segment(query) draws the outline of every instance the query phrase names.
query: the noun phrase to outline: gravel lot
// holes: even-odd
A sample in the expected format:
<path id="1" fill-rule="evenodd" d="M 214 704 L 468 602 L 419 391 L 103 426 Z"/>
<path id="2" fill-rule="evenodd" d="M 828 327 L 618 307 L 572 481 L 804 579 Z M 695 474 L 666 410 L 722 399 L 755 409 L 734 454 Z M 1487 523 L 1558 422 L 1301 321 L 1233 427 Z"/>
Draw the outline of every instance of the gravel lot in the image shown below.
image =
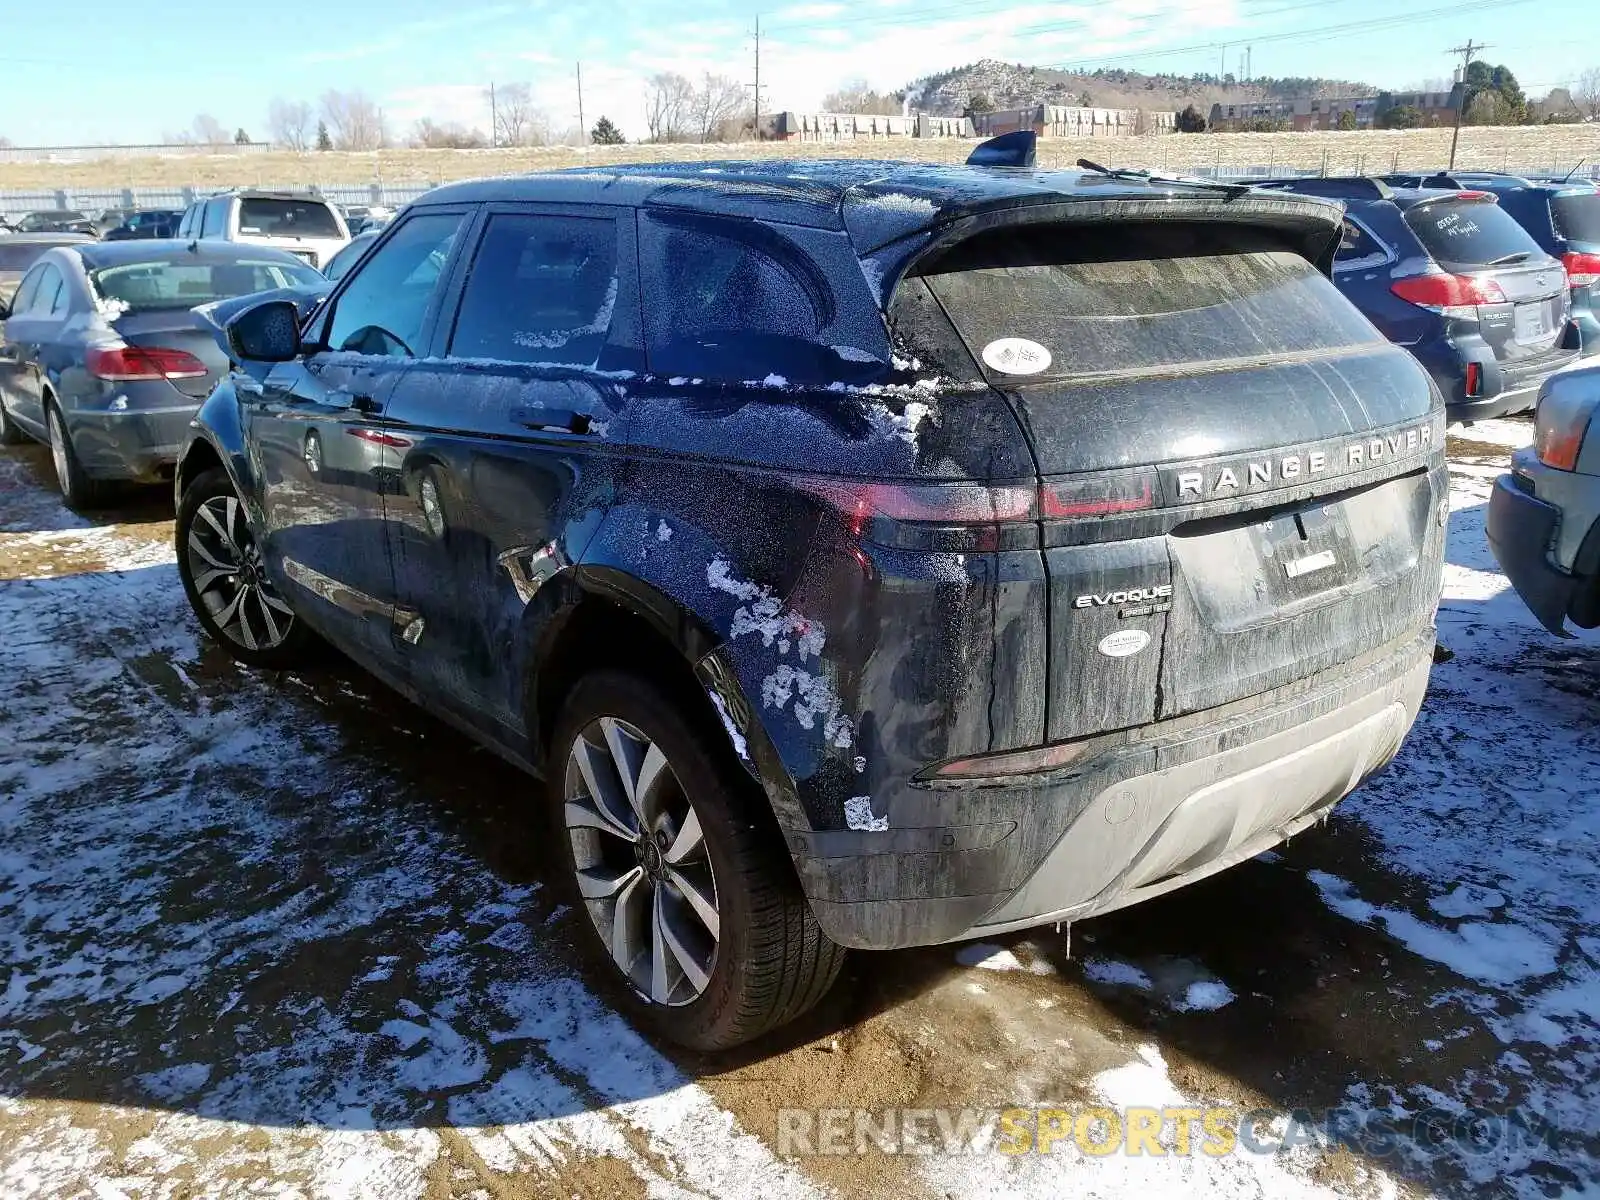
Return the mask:
<path id="1" fill-rule="evenodd" d="M 36 446 L 0 454 L 0 1198 L 50 1198 L 680 1196 L 1237 1196 L 1550 1195 L 1600 1191 L 1600 768 L 1600 656 L 1592 639 L 1562 644 L 1540 631 L 1492 564 L 1481 528 L 1490 482 L 1530 425 L 1506 420 L 1453 431 L 1454 517 L 1440 628 L 1455 660 L 1437 667 L 1423 716 L 1398 760 L 1319 829 L 1205 884 L 1073 929 L 1071 949 L 1051 930 L 994 944 L 855 958 L 839 991 L 803 1026 L 732 1057 L 690 1058 L 640 1039 L 583 980 L 571 948 L 575 918 L 549 900 L 528 781 L 348 667 L 284 676 L 241 669 L 199 638 L 172 568 L 170 501 L 158 494 L 91 521 L 57 504 L 47 455 Z M 883 1110 L 1193 1104 L 1260 1110 L 1265 1153 L 1089 1156 L 1069 1138 L 1048 1154 L 975 1153 L 796 1155 L 780 1135 L 780 1108 L 804 1106 Z M 1433 1115 L 1416 1136 L 1338 1146 L 1320 1114 L 1331 1108 L 1365 1122 Z M 1517 1115 L 1484 1150 L 1447 1130 L 1466 1111 Z"/>

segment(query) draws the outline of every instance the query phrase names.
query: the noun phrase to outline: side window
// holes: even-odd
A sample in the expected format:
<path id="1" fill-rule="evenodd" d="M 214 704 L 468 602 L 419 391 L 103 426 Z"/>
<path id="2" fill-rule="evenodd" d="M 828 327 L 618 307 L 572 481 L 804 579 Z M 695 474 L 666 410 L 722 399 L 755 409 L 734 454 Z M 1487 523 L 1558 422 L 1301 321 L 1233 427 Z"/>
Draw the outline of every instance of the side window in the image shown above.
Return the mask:
<path id="1" fill-rule="evenodd" d="M 881 319 L 846 240 L 820 236 L 801 242 L 811 230 L 784 231 L 756 223 L 664 213 L 648 215 L 640 224 L 639 260 L 644 296 L 645 339 L 652 373 L 734 380 L 760 380 L 776 374 L 793 383 L 818 383 L 851 378 L 888 365 Z M 860 286 L 844 303 L 836 287 L 848 283 L 852 270 Z M 835 345 L 864 360 L 882 357 L 882 364 L 848 361 L 836 355 Z"/>
<path id="2" fill-rule="evenodd" d="M 21 283 L 11 303 L 11 311 L 18 314 L 27 312 L 37 292 L 40 282 L 48 268 L 44 265 L 39 265 L 30 270 Z"/>
<path id="3" fill-rule="evenodd" d="M 46 264 L 40 277 L 38 287 L 29 306 L 29 315 L 36 317 L 47 317 L 62 311 L 65 305 L 65 281 L 59 270 L 52 264 Z"/>
<path id="4" fill-rule="evenodd" d="M 1347 218 L 1343 223 L 1342 240 L 1335 259 L 1336 269 L 1353 269 L 1385 261 L 1388 256 L 1385 247 L 1360 225 Z"/>
<path id="5" fill-rule="evenodd" d="M 471 266 L 449 350 L 451 357 L 590 366 L 597 363 L 611 328 L 618 295 L 616 227 L 611 219 L 501 214 L 490 217 Z"/>
<path id="6" fill-rule="evenodd" d="M 186 210 L 183 216 L 178 233 L 179 238 L 193 239 L 199 236 L 200 213 L 203 207 L 199 204 L 191 204 Z"/>
<path id="7" fill-rule="evenodd" d="M 203 238 L 219 237 L 225 234 L 226 214 L 229 202 L 226 197 L 207 201 L 203 208 L 202 226 L 199 236 Z"/>
<path id="8" fill-rule="evenodd" d="M 326 349 L 389 356 L 414 356 L 432 304 L 436 304 L 441 278 L 455 239 L 467 217 L 459 213 L 437 213 L 414 216 L 351 270 L 327 324 Z"/>

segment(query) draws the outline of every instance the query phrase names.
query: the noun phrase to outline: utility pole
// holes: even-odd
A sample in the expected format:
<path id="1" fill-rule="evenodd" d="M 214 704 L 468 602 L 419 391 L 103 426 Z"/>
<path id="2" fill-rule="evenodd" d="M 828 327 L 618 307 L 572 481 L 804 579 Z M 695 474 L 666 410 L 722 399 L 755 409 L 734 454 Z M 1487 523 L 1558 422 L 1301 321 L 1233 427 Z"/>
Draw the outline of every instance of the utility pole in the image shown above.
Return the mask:
<path id="1" fill-rule="evenodd" d="M 759 20 L 759 15 L 755 17 L 754 40 L 754 81 L 752 85 L 754 97 L 754 127 L 753 132 L 755 140 L 761 140 L 761 92 L 762 88 L 760 67 L 761 59 L 761 38 Z"/>
<path id="2" fill-rule="evenodd" d="M 1487 45 L 1475 44 L 1470 40 L 1463 46 L 1452 48 L 1447 52 L 1463 54 L 1463 63 L 1459 84 L 1460 90 L 1455 109 L 1455 118 L 1448 171 L 1454 172 L 1463 112 L 1467 99 L 1466 75 L 1474 53 L 1487 49 Z"/>
<path id="3" fill-rule="evenodd" d="M 577 95 L 581 144 L 588 144 L 589 136 L 584 115 L 583 95 L 581 73 L 581 60 L 576 65 Z"/>
<path id="4" fill-rule="evenodd" d="M 491 81 L 490 89 L 491 113 L 491 132 L 490 139 L 492 149 L 497 145 L 498 118 L 497 113 L 496 86 L 495 82 Z"/>

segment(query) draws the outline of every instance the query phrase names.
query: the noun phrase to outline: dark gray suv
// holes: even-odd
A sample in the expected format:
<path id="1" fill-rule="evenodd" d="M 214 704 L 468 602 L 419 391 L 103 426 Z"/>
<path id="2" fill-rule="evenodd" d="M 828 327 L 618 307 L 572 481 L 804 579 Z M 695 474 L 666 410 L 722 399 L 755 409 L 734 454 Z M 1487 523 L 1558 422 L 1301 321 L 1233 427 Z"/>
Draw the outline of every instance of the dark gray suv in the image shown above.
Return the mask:
<path id="1" fill-rule="evenodd" d="M 553 855 L 601 968 L 633 1011 L 682 1043 L 726 1047 L 797 1015 L 825 993 L 847 948 L 930 944 L 1084 917 L 1154 896 L 1249 857 L 1315 821 L 1399 748 L 1428 683 L 1447 516 L 1441 397 L 1416 362 L 1375 330 L 1329 282 L 1341 211 L 1326 201 L 1196 183 L 1034 170 L 1013 141 L 965 168 L 853 162 L 663 165 L 450 184 L 411 204 L 326 299 L 256 297 L 213 313 L 238 369 L 204 406 L 177 480 L 180 571 L 201 624 L 243 661 L 283 666 L 327 639 L 409 696 L 542 778 Z"/>

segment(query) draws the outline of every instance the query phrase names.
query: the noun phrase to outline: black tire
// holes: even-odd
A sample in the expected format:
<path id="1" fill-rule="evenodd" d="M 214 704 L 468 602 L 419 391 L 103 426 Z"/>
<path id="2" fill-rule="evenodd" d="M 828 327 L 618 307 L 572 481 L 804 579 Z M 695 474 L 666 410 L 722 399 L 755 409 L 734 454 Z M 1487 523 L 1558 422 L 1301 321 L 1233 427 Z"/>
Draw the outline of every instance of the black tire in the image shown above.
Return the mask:
<path id="1" fill-rule="evenodd" d="M 86 473 L 75 451 L 65 419 L 55 399 L 51 397 L 45 401 L 45 414 L 47 430 L 47 443 L 50 447 L 61 493 L 68 507 L 76 510 L 103 507 L 108 501 L 112 488 L 106 481 L 95 479 Z"/>
<path id="2" fill-rule="evenodd" d="M 625 1011 L 667 1040 L 699 1051 L 734 1047 L 797 1018 L 823 998 L 836 980 L 847 952 L 824 936 L 802 892 L 789 857 L 763 807 L 767 801 L 725 750 L 652 682 L 620 671 L 602 670 L 581 679 L 566 698 L 550 747 L 547 789 L 561 885 L 573 910 L 585 953 L 615 986 Z M 711 871 L 721 927 L 708 983 L 693 1001 L 669 1005 L 651 1001 L 617 965 L 578 886 L 578 868 L 567 822 L 568 764 L 578 737 L 603 717 L 627 723 L 662 750 L 684 794 L 692 797 Z"/>
<path id="3" fill-rule="evenodd" d="M 2 401 L 0 403 L 0 445 L 9 446 L 20 445 L 30 440 L 25 433 L 9 416 Z"/>
<path id="4" fill-rule="evenodd" d="M 314 660 L 323 643 L 288 607 L 261 573 L 253 536 L 243 515 L 233 530 L 234 540 L 248 565 L 248 583 L 238 583 L 239 575 L 212 579 L 218 559 L 214 537 L 216 529 L 201 512 L 211 502 L 233 502 L 239 515 L 245 511 L 225 470 L 217 466 L 198 475 L 186 488 L 177 507 L 175 538 L 179 573 L 186 596 L 206 633 L 242 663 L 273 669 L 285 669 Z"/>

